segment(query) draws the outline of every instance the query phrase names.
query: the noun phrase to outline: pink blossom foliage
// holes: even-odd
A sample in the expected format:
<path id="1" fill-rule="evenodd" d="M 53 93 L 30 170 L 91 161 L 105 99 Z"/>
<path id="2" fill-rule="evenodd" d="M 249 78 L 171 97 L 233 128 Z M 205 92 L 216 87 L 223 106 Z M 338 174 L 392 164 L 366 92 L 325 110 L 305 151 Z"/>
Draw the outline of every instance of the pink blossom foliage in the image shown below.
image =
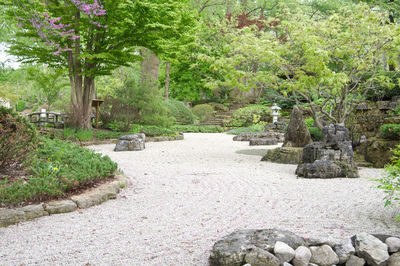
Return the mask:
<path id="1" fill-rule="evenodd" d="M 34 11 L 34 13 L 30 12 L 32 18 L 28 19 L 24 19 L 20 17 L 17 17 L 18 22 L 16 27 L 22 28 L 27 21 L 34 28 L 35 28 L 39 37 L 42 39 L 45 44 L 55 49 L 55 51 L 52 53 L 57 56 L 64 52 L 73 51 L 69 48 L 63 48 L 59 44 L 49 40 L 50 38 L 55 36 L 65 40 L 65 39 L 76 40 L 80 38 L 80 36 L 75 34 L 75 29 L 71 28 L 71 24 L 65 24 L 61 23 L 62 17 L 52 18 L 47 12 L 40 14 Z M 70 0 L 73 5 L 79 10 L 83 13 L 88 16 L 90 23 L 100 28 L 107 28 L 93 18 L 96 16 L 103 16 L 107 13 L 103 6 L 99 2 L 99 0 L 93 0 L 93 3 L 89 4 L 84 0 Z"/>

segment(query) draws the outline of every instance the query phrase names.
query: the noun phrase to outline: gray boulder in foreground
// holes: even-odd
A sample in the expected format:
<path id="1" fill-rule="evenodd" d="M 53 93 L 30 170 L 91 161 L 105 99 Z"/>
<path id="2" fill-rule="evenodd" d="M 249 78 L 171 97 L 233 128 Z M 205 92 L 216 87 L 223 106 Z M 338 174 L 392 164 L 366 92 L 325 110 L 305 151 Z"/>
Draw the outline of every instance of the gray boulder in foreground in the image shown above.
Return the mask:
<path id="1" fill-rule="evenodd" d="M 121 151 L 140 151 L 145 149 L 145 138 L 146 138 L 144 133 L 139 133 L 135 134 L 127 135 L 120 136 L 116 145 L 114 151 L 118 152 Z"/>
<path id="2" fill-rule="evenodd" d="M 355 236 L 355 249 L 358 256 L 365 259 L 369 265 L 377 266 L 388 265 L 389 256 L 388 249 L 387 245 L 377 238 L 369 234 L 365 233 L 361 233 L 356 235 Z"/>
<path id="3" fill-rule="evenodd" d="M 245 230 L 237 231 L 217 241 L 212 248 L 209 260 L 211 266 L 218 265 L 224 265 L 228 266 L 243 265 L 245 261 L 253 265 L 253 264 L 247 261 L 247 253 L 252 258 L 255 256 L 254 249 L 256 247 L 272 254 L 276 242 L 279 241 L 283 242 L 293 249 L 297 248 L 300 246 L 305 245 L 305 241 L 300 237 L 289 231 L 274 229 L 261 229 L 259 230 Z M 267 256 L 265 252 L 257 252 L 262 254 L 256 256 Z M 273 258 L 271 261 L 275 261 Z"/>

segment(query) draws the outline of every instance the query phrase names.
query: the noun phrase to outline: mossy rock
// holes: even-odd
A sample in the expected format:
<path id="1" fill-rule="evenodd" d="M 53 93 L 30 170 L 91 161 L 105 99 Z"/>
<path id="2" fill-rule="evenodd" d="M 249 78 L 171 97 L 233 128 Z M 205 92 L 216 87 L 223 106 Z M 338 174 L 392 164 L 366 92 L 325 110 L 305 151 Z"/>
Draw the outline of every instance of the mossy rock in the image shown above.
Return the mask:
<path id="1" fill-rule="evenodd" d="M 379 168 L 383 168 L 386 164 L 390 162 L 393 155 L 392 151 L 396 146 L 400 144 L 400 141 L 392 141 L 381 139 L 371 138 L 365 143 L 360 147 L 360 151 L 364 157 L 366 161 L 372 163 L 374 167 Z"/>
<path id="2" fill-rule="evenodd" d="M 303 147 L 279 147 L 279 148 L 268 150 L 261 160 L 262 161 L 267 161 L 276 163 L 287 164 L 299 164 L 302 158 L 303 151 Z"/>

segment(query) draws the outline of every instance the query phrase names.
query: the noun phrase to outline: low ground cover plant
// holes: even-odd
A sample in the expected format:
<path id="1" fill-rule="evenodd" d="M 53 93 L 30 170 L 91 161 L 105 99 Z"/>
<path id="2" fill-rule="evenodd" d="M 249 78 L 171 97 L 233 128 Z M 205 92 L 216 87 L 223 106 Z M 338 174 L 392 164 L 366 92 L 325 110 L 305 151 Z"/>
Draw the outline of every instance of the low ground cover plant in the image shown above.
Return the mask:
<path id="1" fill-rule="evenodd" d="M 184 133 L 219 133 L 224 132 L 224 128 L 220 127 L 222 126 L 212 125 L 176 125 L 172 127 L 173 130 Z"/>
<path id="2" fill-rule="evenodd" d="M 102 156 L 91 151 L 74 144 L 55 139 L 50 139 L 45 137 L 41 137 L 31 164 L 26 170 L 29 175 L 18 177 L 7 177 L 0 179 L 0 206 L 15 205 L 35 201 L 41 201 L 59 197 L 66 193 L 85 187 L 93 182 L 111 177 L 117 169 L 117 164 L 112 161 L 108 156 Z"/>
<path id="3" fill-rule="evenodd" d="M 234 135 L 238 135 L 242 133 L 248 133 L 263 132 L 264 130 L 264 125 L 262 124 L 256 124 L 258 125 L 254 125 L 247 127 L 241 127 L 237 128 L 227 131 L 228 134 Z"/>

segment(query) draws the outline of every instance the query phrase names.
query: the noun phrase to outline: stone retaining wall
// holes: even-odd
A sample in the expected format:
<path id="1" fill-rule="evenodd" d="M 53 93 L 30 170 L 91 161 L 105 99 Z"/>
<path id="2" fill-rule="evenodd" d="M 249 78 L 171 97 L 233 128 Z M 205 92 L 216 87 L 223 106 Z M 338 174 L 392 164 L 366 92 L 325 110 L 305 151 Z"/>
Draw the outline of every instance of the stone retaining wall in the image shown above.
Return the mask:
<path id="1" fill-rule="evenodd" d="M 355 235 L 349 239 L 339 243 L 325 239 L 306 238 L 300 237 L 291 232 L 277 229 L 263 229 L 261 230 L 244 230 L 235 232 L 223 238 L 215 243 L 210 255 L 209 260 L 211 266 L 239 266 L 243 265 L 286 266 L 294 265 L 295 266 L 328 266 L 335 265 L 358 266 L 368 265 L 381 266 L 385 265 L 394 266 L 400 266 L 400 238 L 388 235 L 382 235 L 362 233 Z"/>
<path id="2" fill-rule="evenodd" d="M 29 205 L 24 207 L 11 209 L 0 209 L 0 227 L 4 227 L 25 221 L 44 216 L 62 213 L 72 212 L 80 208 L 86 208 L 103 203 L 108 200 L 116 198 L 122 186 L 126 186 L 127 182 L 127 178 L 121 175 L 117 175 L 116 180 L 109 183 L 103 184 L 82 194 L 73 196 L 70 199 L 53 201 L 34 205 Z"/>

